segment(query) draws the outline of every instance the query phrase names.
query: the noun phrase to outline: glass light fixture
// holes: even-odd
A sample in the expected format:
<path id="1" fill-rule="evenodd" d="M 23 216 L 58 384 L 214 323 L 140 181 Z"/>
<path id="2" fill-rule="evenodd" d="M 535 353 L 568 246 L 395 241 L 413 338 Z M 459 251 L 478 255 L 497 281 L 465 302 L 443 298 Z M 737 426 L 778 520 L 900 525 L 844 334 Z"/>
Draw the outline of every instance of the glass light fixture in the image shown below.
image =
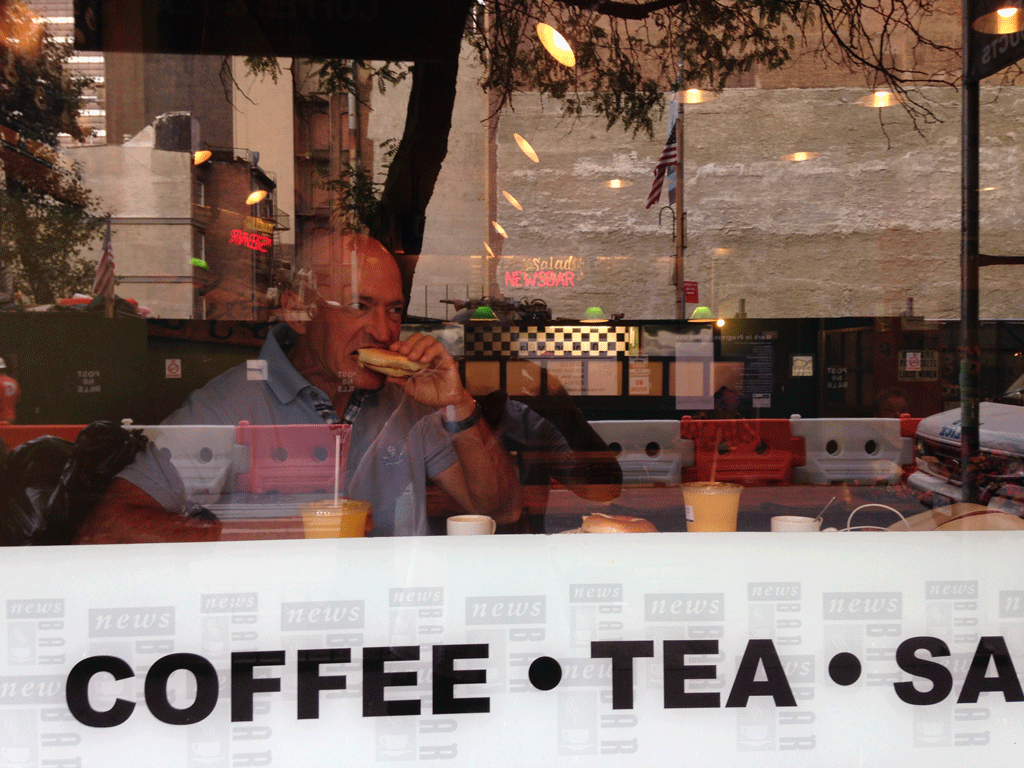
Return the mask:
<path id="1" fill-rule="evenodd" d="M 524 210 L 522 206 L 516 198 L 507 191 L 502 190 L 502 194 L 511 205 L 518 210 L 520 211 Z"/>
<path id="2" fill-rule="evenodd" d="M 689 319 L 699 321 L 713 321 L 715 318 L 711 311 L 707 306 L 701 305 L 694 309 Z"/>
<path id="3" fill-rule="evenodd" d="M 856 102 L 857 105 L 872 108 L 884 108 L 896 105 L 902 103 L 906 100 L 902 95 L 896 94 L 890 91 L 882 89 L 859 98 Z"/>
<path id="4" fill-rule="evenodd" d="M 255 190 L 246 199 L 246 205 L 253 205 L 257 204 L 263 200 L 268 196 L 268 192 L 265 190 Z"/>
<path id="5" fill-rule="evenodd" d="M 576 62 L 574 54 L 568 42 L 558 31 L 546 23 L 541 22 L 536 25 L 536 31 L 541 43 L 547 52 L 557 61 L 567 67 L 574 67 Z"/>
<path id="6" fill-rule="evenodd" d="M 503 238 L 508 239 L 508 235 L 502 226 L 496 221 L 492 221 L 492 225 L 497 233 L 503 237 Z"/>
<path id="7" fill-rule="evenodd" d="M 517 133 L 513 133 L 513 137 L 516 142 L 525 155 L 535 163 L 539 163 L 539 157 L 527 140 Z"/>
<path id="8" fill-rule="evenodd" d="M 473 321 L 495 321 L 498 319 L 495 313 L 491 307 L 486 305 L 480 305 L 472 314 L 470 319 Z"/>
<path id="9" fill-rule="evenodd" d="M 691 88 L 680 91 L 675 91 L 669 99 L 686 104 L 698 104 L 713 100 L 717 98 L 717 94 L 712 91 L 695 88 Z"/>
<path id="10" fill-rule="evenodd" d="M 786 155 L 781 158 L 782 160 L 792 162 L 802 162 L 816 158 L 820 156 L 820 153 L 814 152 L 798 152 Z"/>
<path id="11" fill-rule="evenodd" d="M 602 186 L 613 189 L 618 189 L 632 186 L 633 182 L 626 180 L 614 178 L 606 181 L 602 183 Z"/>
<path id="12" fill-rule="evenodd" d="M 207 161 L 212 157 L 212 152 L 209 150 L 200 150 L 194 153 L 194 165 L 198 166 Z"/>
<path id="13" fill-rule="evenodd" d="M 594 323 L 607 322 L 608 318 L 601 308 L 596 306 L 593 306 L 586 309 L 582 318 L 581 317 L 581 322 L 588 323 Z"/>
<path id="14" fill-rule="evenodd" d="M 993 12 L 982 15 L 972 23 L 972 28 L 981 33 L 1001 35 L 1018 33 L 1024 29 L 1024 15 L 1018 7 L 1007 5 Z"/>
<path id="15" fill-rule="evenodd" d="M 488 243 L 484 241 L 484 247 L 487 253 L 490 258 L 497 258 L 494 252 Z"/>

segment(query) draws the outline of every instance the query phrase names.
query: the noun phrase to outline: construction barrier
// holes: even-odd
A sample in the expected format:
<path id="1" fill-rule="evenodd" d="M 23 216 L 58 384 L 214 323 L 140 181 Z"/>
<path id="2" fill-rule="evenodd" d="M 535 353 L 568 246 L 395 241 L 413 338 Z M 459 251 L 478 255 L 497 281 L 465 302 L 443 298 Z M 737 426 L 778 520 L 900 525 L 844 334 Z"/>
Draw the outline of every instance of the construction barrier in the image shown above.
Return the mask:
<path id="1" fill-rule="evenodd" d="M 331 425 L 323 424 L 256 426 L 243 421 L 235 428 L 237 444 L 248 447 L 249 461 L 248 471 L 238 474 L 236 486 L 238 491 L 252 493 L 332 493 L 335 485 L 335 447 L 340 435 L 341 454 L 339 460 L 340 472 L 344 472 L 347 460 L 350 425 Z"/>
<path id="2" fill-rule="evenodd" d="M 794 483 L 825 484 L 840 482 L 865 482 L 895 484 L 902 482 L 905 466 L 914 464 L 914 438 L 903 436 L 901 420 L 889 418 L 814 419 L 793 418 L 791 422 L 793 434 L 804 439 L 806 455 L 804 465 L 793 468 Z"/>
<path id="3" fill-rule="evenodd" d="M 591 425 L 614 453 L 620 466 L 625 484 L 642 484 L 646 483 L 675 484 L 680 483 L 682 467 L 692 466 L 694 462 L 694 446 L 692 441 L 682 439 L 679 430 L 679 423 L 675 420 L 629 421 L 612 421 L 591 421 Z"/>
<path id="4" fill-rule="evenodd" d="M 210 425 L 166 425 L 138 426 L 123 422 L 125 429 L 141 429 L 143 433 L 159 450 L 164 451 L 184 483 L 186 492 L 191 498 L 214 497 L 234 488 L 234 475 L 249 469 L 248 451 L 235 443 L 235 427 Z"/>
<path id="5" fill-rule="evenodd" d="M 6 447 L 10 450 L 30 440 L 44 436 L 56 436 L 74 443 L 80 431 L 88 425 L 13 425 L 6 422 L 0 422 L 0 439 Z"/>
<path id="6" fill-rule="evenodd" d="M 805 451 L 803 438 L 792 434 L 789 419 L 698 420 L 684 416 L 680 422 L 680 437 L 694 442 L 695 458 L 693 465 L 682 472 L 684 482 L 714 480 L 750 486 L 771 485 L 787 485 L 793 482 L 793 468 L 804 464 Z"/>

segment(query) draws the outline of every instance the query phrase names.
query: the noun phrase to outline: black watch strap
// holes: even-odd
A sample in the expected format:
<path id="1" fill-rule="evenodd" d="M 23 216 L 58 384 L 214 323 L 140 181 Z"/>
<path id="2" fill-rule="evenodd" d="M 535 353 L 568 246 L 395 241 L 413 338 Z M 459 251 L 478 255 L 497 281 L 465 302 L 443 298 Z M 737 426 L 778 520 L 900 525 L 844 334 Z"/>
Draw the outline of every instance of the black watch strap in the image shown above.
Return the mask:
<path id="1" fill-rule="evenodd" d="M 468 429 L 477 423 L 480 419 L 482 415 L 482 411 L 478 403 L 475 403 L 474 411 L 467 418 L 457 421 L 451 421 L 445 420 L 442 416 L 442 424 L 445 430 L 450 434 L 457 434 Z"/>

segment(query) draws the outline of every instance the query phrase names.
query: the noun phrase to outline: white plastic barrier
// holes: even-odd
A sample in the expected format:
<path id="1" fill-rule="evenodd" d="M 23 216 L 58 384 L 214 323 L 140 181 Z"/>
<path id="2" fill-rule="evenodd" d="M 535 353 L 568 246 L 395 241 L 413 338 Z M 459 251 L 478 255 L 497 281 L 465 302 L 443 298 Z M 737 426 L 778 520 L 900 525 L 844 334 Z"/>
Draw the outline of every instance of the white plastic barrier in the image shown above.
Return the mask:
<path id="1" fill-rule="evenodd" d="M 901 436 L 900 420 L 891 418 L 823 419 L 805 419 L 795 416 L 791 420 L 792 435 L 804 437 L 806 457 L 804 465 L 793 467 L 793 482 L 804 484 L 828 484 L 834 482 L 864 481 L 896 484 L 900 482 L 904 465 L 912 465 L 914 461 L 914 439 Z"/>
<path id="2" fill-rule="evenodd" d="M 127 429 L 140 429 L 159 449 L 168 451 L 170 460 L 182 478 L 188 497 L 216 496 L 233 490 L 233 478 L 236 473 L 248 471 L 248 447 L 236 445 L 234 426 L 202 426 L 198 425 L 176 426 L 161 425 L 149 426 L 125 424 Z"/>
<path id="3" fill-rule="evenodd" d="M 682 467 L 694 466 L 694 445 L 692 440 L 685 440 L 680 437 L 680 424 L 678 420 L 623 421 L 595 421 L 590 424 L 616 455 L 623 474 L 623 482 L 629 484 L 652 483 L 679 484 Z"/>

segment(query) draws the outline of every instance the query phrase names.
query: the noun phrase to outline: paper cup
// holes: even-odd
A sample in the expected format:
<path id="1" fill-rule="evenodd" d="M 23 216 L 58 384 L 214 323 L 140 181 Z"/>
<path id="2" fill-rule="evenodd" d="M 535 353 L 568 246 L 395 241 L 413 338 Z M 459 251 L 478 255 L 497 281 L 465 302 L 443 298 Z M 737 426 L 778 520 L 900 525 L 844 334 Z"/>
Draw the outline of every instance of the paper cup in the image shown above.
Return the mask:
<path id="1" fill-rule="evenodd" d="M 365 527 L 370 508 L 369 502 L 349 499 L 339 499 L 336 507 L 334 500 L 325 500 L 304 505 L 301 510 L 305 534 L 305 538 L 345 538 L 365 536 Z"/>
<path id="2" fill-rule="evenodd" d="M 816 532 L 820 530 L 821 521 L 811 517 L 803 516 L 793 516 L 785 515 L 772 517 L 770 522 L 771 532 Z"/>
<path id="3" fill-rule="evenodd" d="M 708 532 L 717 531 L 736 531 L 737 519 L 742 486 L 737 484 L 707 481 L 683 483 L 682 490 L 688 531 Z"/>
<path id="4" fill-rule="evenodd" d="M 485 535 L 494 534 L 496 530 L 496 521 L 487 515 L 457 515 L 448 518 L 446 523 L 447 535 Z"/>

